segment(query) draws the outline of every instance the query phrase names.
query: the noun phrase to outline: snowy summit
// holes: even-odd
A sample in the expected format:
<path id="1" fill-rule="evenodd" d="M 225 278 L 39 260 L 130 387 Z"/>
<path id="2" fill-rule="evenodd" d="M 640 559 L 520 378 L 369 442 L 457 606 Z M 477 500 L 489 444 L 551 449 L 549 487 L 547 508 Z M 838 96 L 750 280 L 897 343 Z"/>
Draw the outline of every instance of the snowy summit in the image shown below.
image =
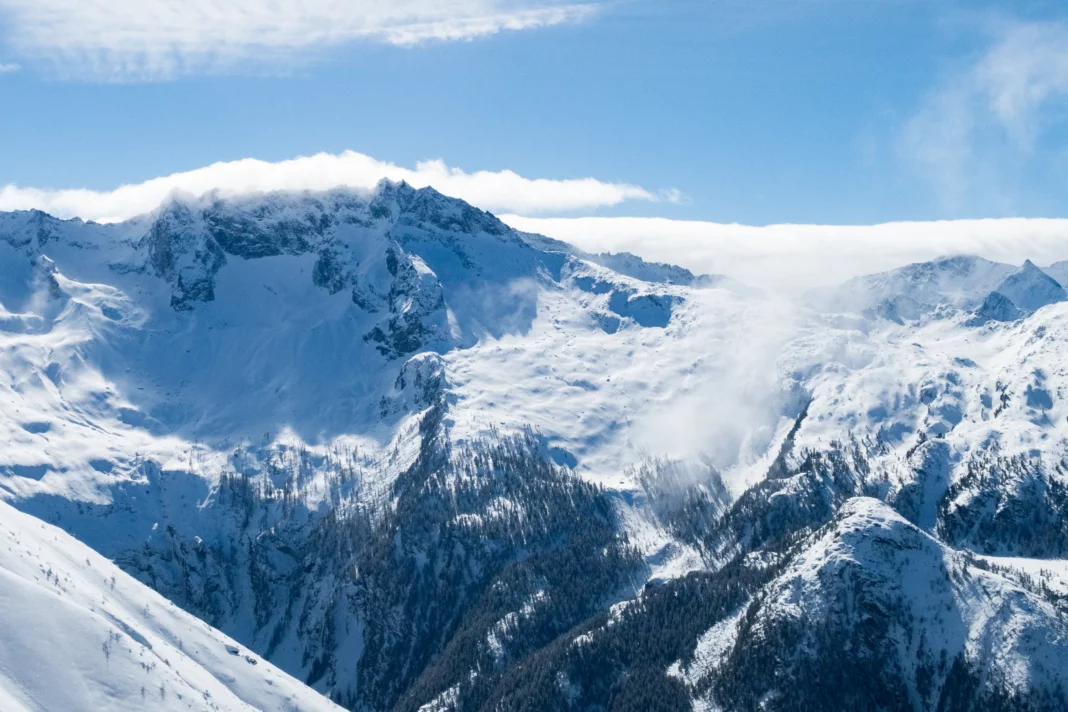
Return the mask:
<path id="1" fill-rule="evenodd" d="M 1068 680 L 1066 636 L 1068 391 L 1068 308 L 1058 266 L 1008 265 L 963 255 L 914 264 L 792 299 L 627 254 L 596 254 L 508 227 L 492 215 L 433 190 L 385 181 L 373 190 L 172 197 L 151 214 L 106 225 L 30 212 L 0 213 L 0 479 L 0 524 L 9 540 L 1 592 L 11 634 L 0 639 L 0 693 L 12 709 L 303 709 L 403 710 L 607 708 L 612 699 L 639 709 L 653 696 L 668 709 L 792 709 L 791 705 L 899 709 L 1061 709 Z"/>

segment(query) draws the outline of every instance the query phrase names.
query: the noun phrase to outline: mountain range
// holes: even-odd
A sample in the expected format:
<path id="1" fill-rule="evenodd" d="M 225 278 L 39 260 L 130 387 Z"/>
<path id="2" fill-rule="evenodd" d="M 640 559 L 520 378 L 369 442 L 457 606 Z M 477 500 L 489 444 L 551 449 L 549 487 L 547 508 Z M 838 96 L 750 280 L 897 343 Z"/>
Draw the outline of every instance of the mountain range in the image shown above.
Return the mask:
<path id="1" fill-rule="evenodd" d="M 1007 266 L 964 254 L 907 266 L 790 298 L 626 254 L 591 254 L 555 240 L 514 230 L 490 214 L 431 190 L 385 181 L 369 192 L 282 193 L 239 197 L 175 195 L 150 215 L 107 225 L 26 212 L 0 213 L 0 514 L 9 552 L 1 553 L 0 701 L 15 710 L 156 708 L 418 710 L 1059 710 L 1068 706 L 1068 470 L 1068 264 Z"/>

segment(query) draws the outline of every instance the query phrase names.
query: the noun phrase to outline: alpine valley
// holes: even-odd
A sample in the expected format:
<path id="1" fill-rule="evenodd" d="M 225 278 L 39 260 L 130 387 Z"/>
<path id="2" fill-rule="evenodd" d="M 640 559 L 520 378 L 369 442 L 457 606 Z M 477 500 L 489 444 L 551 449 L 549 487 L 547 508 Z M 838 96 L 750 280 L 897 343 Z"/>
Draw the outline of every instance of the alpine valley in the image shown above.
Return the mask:
<path id="1" fill-rule="evenodd" d="M 226 709 L 442 712 L 457 710 L 1068 710 L 1068 294 L 1068 265 L 1004 265 L 965 255 L 907 266 L 790 298 L 626 254 L 590 254 L 552 239 L 515 231 L 488 213 L 430 190 L 385 181 L 374 190 L 171 198 L 154 213 L 114 225 L 60 220 L 39 212 L 0 213 L 0 680 L 0 708 L 17 710 Z"/>

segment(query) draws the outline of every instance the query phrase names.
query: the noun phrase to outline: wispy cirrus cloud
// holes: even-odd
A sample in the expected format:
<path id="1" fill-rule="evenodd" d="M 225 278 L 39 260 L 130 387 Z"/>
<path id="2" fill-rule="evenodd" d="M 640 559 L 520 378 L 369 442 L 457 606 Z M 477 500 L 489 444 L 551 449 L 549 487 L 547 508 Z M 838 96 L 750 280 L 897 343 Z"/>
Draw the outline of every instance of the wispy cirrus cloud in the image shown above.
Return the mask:
<path id="1" fill-rule="evenodd" d="M 991 44 L 971 62 L 944 78 L 928 95 L 903 128 L 900 146 L 906 159 L 936 191 L 943 210 L 952 214 L 984 205 L 1011 212 L 1013 178 L 1036 154 L 1041 140 L 1054 126 L 1063 125 L 1068 112 L 1068 22 L 1002 23 L 993 26 Z"/>
<path id="2" fill-rule="evenodd" d="M 13 63 L 8 63 L 0 62 L 0 75 L 13 73 L 19 71 L 22 67 L 20 65 Z"/>
<path id="3" fill-rule="evenodd" d="M 410 46 L 433 40 L 469 40 L 502 32 L 533 29 L 583 20 L 598 11 L 598 4 L 563 0 L 271 0 L 15 0 L 0 0 L 0 11 L 7 10 L 10 43 L 28 56 L 53 61 L 61 73 L 76 77 L 109 80 L 164 80 L 193 73 L 230 71 L 248 66 L 272 67 L 313 57 L 330 47 L 361 39 Z"/>
<path id="4" fill-rule="evenodd" d="M 529 215 L 566 212 L 618 205 L 626 201 L 675 202 L 681 194 L 671 189 L 655 193 L 634 184 L 606 182 L 592 178 L 568 179 L 530 179 L 508 170 L 467 172 L 448 166 L 441 160 L 421 162 L 411 169 L 350 151 L 339 154 L 320 154 L 278 162 L 249 159 L 218 163 L 199 169 L 170 175 L 105 191 L 78 189 L 43 189 L 10 185 L 0 187 L 0 210 L 39 209 L 60 217 L 79 217 L 87 220 L 108 221 L 122 220 L 153 210 L 172 192 L 177 190 L 200 195 L 214 190 L 226 195 L 285 190 L 326 190 L 339 187 L 371 188 L 382 179 L 403 180 L 417 187 L 432 186 L 440 191 L 488 210 L 513 212 Z"/>

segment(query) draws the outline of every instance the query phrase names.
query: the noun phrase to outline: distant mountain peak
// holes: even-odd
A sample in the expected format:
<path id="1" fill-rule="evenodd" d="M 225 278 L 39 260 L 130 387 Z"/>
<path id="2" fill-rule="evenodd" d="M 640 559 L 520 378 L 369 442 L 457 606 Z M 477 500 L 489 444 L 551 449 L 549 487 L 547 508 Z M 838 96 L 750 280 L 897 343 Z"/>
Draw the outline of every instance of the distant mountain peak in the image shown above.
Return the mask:
<path id="1" fill-rule="evenodd" d="M 995 262 L 973 255 L 957 255 L 939 258 L 928 262 L 913 263 L 894 270 L 854 278 L 838 286 L 813 290 L 805 297 L 809 303 L 822 310 L 885 315 L 896 322 L 902 317 L 913 319 L 942 307 L 952 307 L 958 309 L 973 309 L 1013 271 L 1012 266 Z"/>
<path id="2" fill-rule="evenodd" d="M 1026 316 L 1026 312 L 1022 311 L 1015 303 L 999 292 L 995 291 L 990 293 L 976 312 L 974 317 L 965 323 L 970 326 L 978 326 L 992 321 L 1001 322 L 1011 322 L 1016 321 Z"/>
<path id="3" fill-rule="evenodd" d="M 1047 305 L 1068 300 L 1068 295 L 1060 284 L 1028 259 L 1020 268 L 1005 278 L 995 291 L 1005 296 L 1021 309 L 1032 313 Z"/>

